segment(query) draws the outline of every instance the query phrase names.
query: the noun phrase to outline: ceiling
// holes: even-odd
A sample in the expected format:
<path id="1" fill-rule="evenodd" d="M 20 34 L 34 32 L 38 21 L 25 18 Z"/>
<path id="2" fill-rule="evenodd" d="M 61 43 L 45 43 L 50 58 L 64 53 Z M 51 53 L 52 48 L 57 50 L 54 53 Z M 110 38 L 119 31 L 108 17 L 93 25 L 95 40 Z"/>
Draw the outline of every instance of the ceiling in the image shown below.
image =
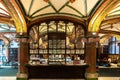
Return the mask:
<path id="1" fill-rule="evenodd" d="M 57 0 L 0 0 L 0 32 L 27 32 L 28 25 L 31 24 L 32 24 L 37 20 L 44 17 L 53 16 L 66 16 L 74 18 L 79 20 L 85 24 L 87 24 L 87 30 L 90 32 L 98 32 L 100 37 L 102 38 L 108 38 L 111 36 L 116 36 L 119 41 L 120 39 L 120 35 L 119 37 L 120 31 L 120 0 L 59 0 L 61 1 Z M 106 39 L 102 39 L 104 40 Z"/>

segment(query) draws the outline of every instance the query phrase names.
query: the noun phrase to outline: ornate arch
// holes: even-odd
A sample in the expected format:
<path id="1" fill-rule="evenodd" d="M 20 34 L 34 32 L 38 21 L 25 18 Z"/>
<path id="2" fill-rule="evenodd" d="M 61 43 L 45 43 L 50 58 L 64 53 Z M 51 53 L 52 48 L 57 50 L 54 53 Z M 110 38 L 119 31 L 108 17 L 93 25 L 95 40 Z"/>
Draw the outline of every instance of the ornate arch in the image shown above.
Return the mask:
<path id="1" fill-rule="evenodd" d="M 105 0 L 103 3 L 98 9 L 93 16 L 89 23 L 88 27 L 88 31 L 91 32 L 98 32 L 99 30 L 100 25 L 103 20 L 112 9 L 115 8 L 116 5 L 120 3 L 120 0 Z"/>

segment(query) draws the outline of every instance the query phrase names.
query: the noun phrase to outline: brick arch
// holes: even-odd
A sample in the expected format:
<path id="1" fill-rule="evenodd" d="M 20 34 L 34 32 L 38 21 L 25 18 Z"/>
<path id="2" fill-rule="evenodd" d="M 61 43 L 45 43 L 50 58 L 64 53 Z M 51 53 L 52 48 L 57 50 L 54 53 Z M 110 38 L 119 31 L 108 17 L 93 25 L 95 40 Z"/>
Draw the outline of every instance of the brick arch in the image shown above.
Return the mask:
<path id="1" fill-rule="evenodd" d="M 4 41 L 6 46 L 7 45 L 11 42 L 6 38 L 7 37 L 2 36 L 0 36 L 0 39 Z"/>

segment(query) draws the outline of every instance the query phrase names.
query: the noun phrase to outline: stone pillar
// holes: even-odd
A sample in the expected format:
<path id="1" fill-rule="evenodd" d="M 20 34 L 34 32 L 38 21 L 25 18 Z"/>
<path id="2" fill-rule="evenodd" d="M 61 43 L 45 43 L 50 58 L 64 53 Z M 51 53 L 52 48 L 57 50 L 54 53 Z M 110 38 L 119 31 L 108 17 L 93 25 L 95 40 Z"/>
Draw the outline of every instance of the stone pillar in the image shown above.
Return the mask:
<path id="1" fill-rule="evenodd" d="M 86 71 L 85 77 L 86 75 L 86 80 L 98 80 L 98 74 L 96 68 L 96 41 L 92 40 L 89 39 L 93 39 L 97 38 L 93 36 L 89 36 L 88 38 L 87 36 L 87 40 L 88 40 L 86 44 L 86 48 L 85 53 L 86 51 L 85 56 L 86 54 L 85 60 L 86 62 L 89 66 Z"/>
<path id="2" fill-rule="evenodd" d="M 19 63 L 17 76 L 17 80 L 27 80 L 28 79 L 28 75 L 26 66 L 25 66 L 28 62 L 29 61 L 28 48 L 28 44 L 27 40 L 28 38 L 24 36 L 19 36 L 21 37 L 18 36 L 20 43 L 19 41 L 18 55 L 18 61 Z"/>

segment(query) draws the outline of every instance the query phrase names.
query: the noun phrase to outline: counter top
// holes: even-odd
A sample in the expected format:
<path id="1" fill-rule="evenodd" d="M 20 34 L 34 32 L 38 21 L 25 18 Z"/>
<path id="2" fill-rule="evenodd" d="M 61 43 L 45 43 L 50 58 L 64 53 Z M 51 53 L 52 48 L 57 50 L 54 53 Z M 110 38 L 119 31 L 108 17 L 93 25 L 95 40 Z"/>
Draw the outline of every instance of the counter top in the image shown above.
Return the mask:
<path id="1" fill-rule="evenodd" d="M 85 63 L 83 64 L 26 64 L 26 66 L 87 66 L 89 65 Z"/>

